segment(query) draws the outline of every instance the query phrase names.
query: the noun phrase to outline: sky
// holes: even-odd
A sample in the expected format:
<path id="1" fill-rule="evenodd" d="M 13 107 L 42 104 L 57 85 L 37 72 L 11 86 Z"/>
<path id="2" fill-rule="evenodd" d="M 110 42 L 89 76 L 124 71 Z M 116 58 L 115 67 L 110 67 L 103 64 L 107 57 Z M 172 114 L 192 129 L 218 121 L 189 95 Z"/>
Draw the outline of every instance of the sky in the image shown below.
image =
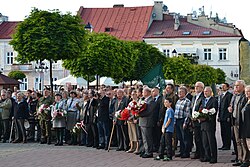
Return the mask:
<path id="1" fill-rule="evenodd" d="M 0 5 L 0 11 L 4 16 L 8 16 L 10 21 L 20 21 L 24 20 L 26 15 L 27 16 L 30 14 L 32 7 L 35 7 L 42 10 L 46 10 L 59 9 L 63 13 L 70 12 L 75 15 L 81 6 L 88 8 L 109 7 L 113 7 L 114 4 L 124 4 L 125 7 L 142 6 L 151 6 L 154 4 L 154 0 L 1 0 Z M 186 15 L 195 11 L 199 12 L 199 8 L 203 8 L 201 7 L 204 6 L 205 14 L 209 16 L 212 10 L 212 16 L 214 16 L 217 12 L 220 19 L 226 17 L 228 23 L 233 23 L 237 28 L 241 29 L 243 34 L 246 39 L 250 40 L 250 24 L 247 17 L 250 17 L 249 7 L 247 4 L 248 0 L 239 0 L 235 1 L 223 0 L 162 0 L 164 4 L 168 7 L 169 11 L 179 13 L 186 16 Z"/>

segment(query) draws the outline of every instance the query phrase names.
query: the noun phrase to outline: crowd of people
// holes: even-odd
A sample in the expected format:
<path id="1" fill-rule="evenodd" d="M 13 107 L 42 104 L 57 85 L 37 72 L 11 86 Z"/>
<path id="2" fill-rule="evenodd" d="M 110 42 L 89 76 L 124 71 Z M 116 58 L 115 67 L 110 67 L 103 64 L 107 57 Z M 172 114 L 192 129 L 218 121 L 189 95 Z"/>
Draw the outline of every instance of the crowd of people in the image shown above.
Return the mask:
<path id="1" fill-rule="evenodd" d="M 249 152 L 250 124 L 250 86 L 246 86 L 244 80 L 237 80 L 231 88 L 228 83 L 223 83 L 218 91 L 218 95 L 214 95 L 211 87 L 205 87 L 202 82 L 196 82 L 192 92 L 189 87 L 179 86 L 178 89 L 172 84 L 167 84 L 162 93 L 158 87 L 150 88 L 147 86 L 138 85 L 134 87 L 114 88 L 103 86 L 98 90 L 61 90 L 52 96 L 49 88 L 45 88 L 42 94 L 36 91 L 28 90 L 24 93 L 19 91 L 1 90 L 0 109 L 0 133 L 2 142 L 22 143 L 33 142 L 40 142 L 40 144 L 49 144 L 53 143 L 57 146 L 68 145 L 77 145 L 109 150 L 111 145 L 112 148 L 116 147 L 116 151 L 124 151 L 138 155 L 143 158 L 152 158 L 156 160 L 170 161 L 174 157 L 198 159 L 203 162 L 217 163 L 217 150 L 230 150 L 232 142 L 235 155 L 232 166 L 249 166 L 249 160 L 250 156 Z M 221 131 L 222 147 L 218 148 L 215 134 L 216 128 L 216 123 L 220 124 Z M 177 145 L 181 146 L 177 152 Z M 193 147 L 194 154 L 191 157 Z"/>

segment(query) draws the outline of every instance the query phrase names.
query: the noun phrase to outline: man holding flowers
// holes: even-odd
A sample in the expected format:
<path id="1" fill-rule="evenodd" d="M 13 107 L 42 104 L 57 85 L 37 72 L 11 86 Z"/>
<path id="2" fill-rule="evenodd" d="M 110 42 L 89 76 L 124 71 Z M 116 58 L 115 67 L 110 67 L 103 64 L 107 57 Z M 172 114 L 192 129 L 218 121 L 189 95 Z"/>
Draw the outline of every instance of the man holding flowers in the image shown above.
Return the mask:
<path id="1" fill-rule="evenodd" d="M 216 124 L 216 113 L 218 109 L 218 102 L 216 98 L 212 96 L 212 91 L 211 87 L 205 87 L 204 91 L 204 95 L 205 97 L 202 102 L 201 112 L 201 116 L 198 117 L 198 121 L 200 122 L 201 126 L 202 138 L 203 146 L 205 153 L 204 159 L 200 160 L 203 162 L 217 163 L 217 145 L 215 136 Z"/>

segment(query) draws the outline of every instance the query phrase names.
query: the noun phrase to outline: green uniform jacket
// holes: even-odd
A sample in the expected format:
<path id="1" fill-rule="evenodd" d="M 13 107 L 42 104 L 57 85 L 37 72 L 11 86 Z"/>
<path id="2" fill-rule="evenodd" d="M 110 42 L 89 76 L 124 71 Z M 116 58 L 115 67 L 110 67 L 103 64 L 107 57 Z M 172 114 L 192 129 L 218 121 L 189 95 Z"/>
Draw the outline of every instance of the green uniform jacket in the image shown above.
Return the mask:
<path id="1" fill-rule="evenodd" d="M 50 105 L 52 105 L 54 101 L 54 98 L 50 96 L 46 97 L 45 99 L 45 97 L 41 97 L 38 102 L 37 110 L 37 112 L 39 108 L 42 104 L 46 104 L 45 105 L 50 107 Z M 51 120 L 51 110 L 45 110 L 44 112 L 38 115 L 38 119 L 43 120 Z"/>

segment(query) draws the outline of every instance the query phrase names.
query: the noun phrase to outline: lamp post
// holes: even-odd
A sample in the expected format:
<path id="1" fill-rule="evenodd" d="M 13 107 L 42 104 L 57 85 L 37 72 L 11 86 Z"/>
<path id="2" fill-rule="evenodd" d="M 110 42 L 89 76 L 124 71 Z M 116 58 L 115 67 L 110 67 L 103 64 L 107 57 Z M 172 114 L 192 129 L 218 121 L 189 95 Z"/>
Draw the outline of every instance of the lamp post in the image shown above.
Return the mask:
<path id="1" fill-rule="evenodd" d="M 35 71 L 39 73 L 39 83 L 38 90 L 40 87 L 42 92 L 44 85 L 44 73 L 48 71 L 48 66 L 42 61 L 38 61 L 35 66 Z M 40 85 L 41 83 L 41 87 Z"/>

